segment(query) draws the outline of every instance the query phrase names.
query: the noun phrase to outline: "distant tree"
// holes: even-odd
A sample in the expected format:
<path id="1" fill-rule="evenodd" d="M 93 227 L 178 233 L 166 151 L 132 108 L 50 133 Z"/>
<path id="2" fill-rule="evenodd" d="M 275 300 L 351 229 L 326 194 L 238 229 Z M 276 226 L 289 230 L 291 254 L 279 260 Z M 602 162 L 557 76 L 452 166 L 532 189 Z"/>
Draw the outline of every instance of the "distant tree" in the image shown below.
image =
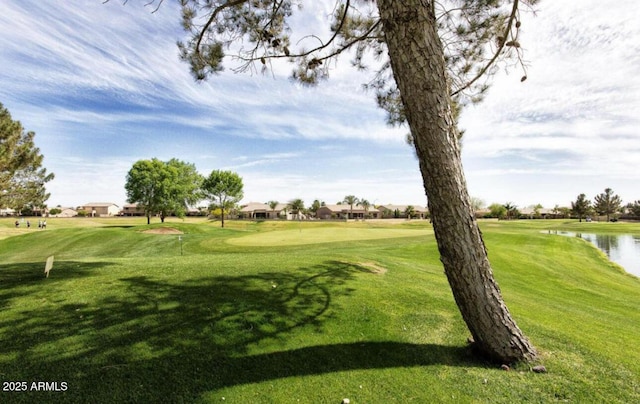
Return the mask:
<path id="1" fill-rule="evenodd" d="M 620 209 L 622 205 L 622 200 L 618 195 L 614 194 L 612 188 L 606 188 L 604 192 L 598 195 L 594 199 L 594 208 L 596 212 L 600 215 L 606 215 L 608 223 L 611 215 L 617 213 Z"/>
<path id="2" fill-rule="evenodd" d="M 533 217 L 539 219 L 541 216 L 541 211 L 543 208 L 544 207 L 540 204 L 537 204 L 533 206 Z"/>
<path id="3" fill-rule="evenodd" d="M 272 200 L 268 202 L 268 206 L 269 206 L 272 212 L 272 216 L 275 216 L 275 210 L 279 203 L 277 200 Z"/>
<path id="4" fill-rule="evenodd" d="M 305 208 L 304 203 L 305 202 L 301 199 L 297 198 L 292 200 L 288 203 L 289 208 L 296 219 L 299 220 L 300 218 L 301 213 L 303 213 Z"/>
<path id="5" fill-rule="evenodd" d="M 583 193 L 578 195 L 576 201 L 571 203 L 571 210 L 574 215 L 578 216 L 580 223 L 582 220 L 582 218 L 586 216 L 589 212 L 591 208 L 591 202 L 587 199 L 585 194 Z"/>
<path id="6" fill-rule="evenodd" d="M 56 215 L 61 213 L 63 211 L 59 208 L 52 208 L 49 210 L 49 214 L 52 215 Z"/>
<path id="7" fill-rule="evenodd" d="M 210 174 L 204 181 L 202 185 L 203 195 L 212 201 L 215 205 L 221 209 L 221 227 L 224 227 L 224 222 L 225 212 L 243 198 L 243 185 L 242 178 L 236 173 L 231 171 L 213 170 Z"/>
<path id="8" fill-rule="evenodd" d="M 54 174 L 47 171 L 42 165 L 44 157 L 34 143 L 35 132 L 26 132 L 19 121 L 14 121 L 8 110 L 0 102 L 0 207 L 9 207 L 19 211 L 25 208 L 35 209 L 43 207 L 50 194 L 46 192 L 45 184 L 54 178 Z"/>
<path id="9" fill-rule="evenodd" d="M 640 217 L 640 200 L 637 200 L 632 203 L 629 203 L 627 206 L 628 209 L 630 214 L 636 217 Z"/>
<path id="10" fill-rule="evenodd" d="M 171 214 L 181 218 L 185 216 L 189 207 L 194 205 L 202 199 L 201 186 L 204 178 L 197 172 L 195 165 L 174 158 L 166 162 L 167 185 L 165 188 L 166 195 L 159 207 L 159 212 L 162 223 L 165 217 Z"/>
<path id="11" fill-rule="evenodd" d="M 350 207 L 349 217 L 353 220 L 353 206 L 357 204 L 359 200 L 356 196 L 352 195 L 348 195 L 344 197 L 343 201 L 344 203 L 349 205 Z"/>
<path id="12" fill-rule="evenodd" d="M 214 202 L 211 206 L 215 208 L 216 210 L 220 212 L 219 217 L 224 217 L 228 218 L 233 217 L 237 217 L 237 213 L 239 209 L 237 202 L 234 200 L 228 200 L 222 205 Z"/>
<path id="13" fill-rule="evenodd" d="M 489 206 L 490 215 L 495 218 L 502 219 L 506 217 L 507 211 L 507 210 L 504 205 L 498 203 L 494 203 Z"/>
<path id="14" fill-rule="evenodd" d="M 360 205 L 361 205 L 364 211 L 364 218 L 367 218 L 369 209 L 371 207 L 371 203 L 367 200 L 365 199 L 361 199 L 360 201 Z"/>
<path id="15" fill-rule="evenodd" d="M 405 208 L 404 213 L 407 217 L 409 219 L 413 218 L 413 217 L 415 214 L 415 210 L 414 206 L 410 205 L 409 205 Z"/>
<path id="16" fill-rule="evenodd" d="M 485 203 L 482 199 L 475 197 L 471 197 L 470 201 L 471 203 L 472 208 L 474 212 L 475 213 L 484 208 L 485 207 Z"/>
<path id="17" fill-rule="evenodd" d="M 156 158 L 149 160 L 140 160 L 133 164 L 126 177 L 125 188 L 127 196 L 127 202 L 136 204 L 144 210 L 147 221 L 149 225 L 151 215 L 156 214 L 159 208 L 162 198 L 162 191 L 163 173 L 165 169 L 165 163 Z"/>
<path id="18" fill-rule="evenodd" d="M 318 215 L 317 214 L 317 212 L 322 205 L 322 203 L 320 200 L 316 199 L 315 199 L 309 208 L 309 212 L 313 213 L 314 216 Z"/>
<path id="19" fill-rule="evenodd" d="M 506 220 L 515 219 L 518 217 L 519 213 L 516 205 L 515 205 L 510 202 L 508 202 L 503 205 L 506 211 Z"/>
<path id="20" fill-rule="evenodd" d="M 138 160 L 127 173 L 125 187 L 128 202 L 136 204 L 144 210 L 148 225 L 152 214 L 159 214 L 162 223 L 170 213 L 182 218 L 186 213 L 188 206 L 196 203 L 201 199 L 200 187 L 203 179 L 197 172 L 194 165 L 173 158 L 167 162 L 154 158 L 150 160 Z"/>
<path id="21" fill-rule="evenodd" d="M 571 213 L 571 209 L 567 207 L 560 207 L 559 210 L 559 212 L 562 218 L 570 218 Z"/>

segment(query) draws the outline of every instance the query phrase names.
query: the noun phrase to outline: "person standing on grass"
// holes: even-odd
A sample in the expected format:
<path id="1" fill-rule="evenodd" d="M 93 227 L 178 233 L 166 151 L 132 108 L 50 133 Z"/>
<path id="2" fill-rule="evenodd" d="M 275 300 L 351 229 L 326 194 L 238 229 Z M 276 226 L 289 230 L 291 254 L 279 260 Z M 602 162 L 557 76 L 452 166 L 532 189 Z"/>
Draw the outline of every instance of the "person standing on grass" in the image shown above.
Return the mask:
<path id="1" fill-rule="evenodd" d="M 27 219 L 26 224 L 26 225 L 29 230 L 30 226 L 30 221 L 28 220 Z"/>
<path id="2" fill-rule="evenodd" d="M 17 221 L 16 219 L 15 223 L 15 227 L 18 228 L 20 224 L 18 219 Z"/>
<path id="3" fill-rule="evenodd" d="M 46 218 L 44 221 L 43 219 L 42 225 L 42 229 L 46 229 L 46 224 L 47 226 L 46 222 Z"/>

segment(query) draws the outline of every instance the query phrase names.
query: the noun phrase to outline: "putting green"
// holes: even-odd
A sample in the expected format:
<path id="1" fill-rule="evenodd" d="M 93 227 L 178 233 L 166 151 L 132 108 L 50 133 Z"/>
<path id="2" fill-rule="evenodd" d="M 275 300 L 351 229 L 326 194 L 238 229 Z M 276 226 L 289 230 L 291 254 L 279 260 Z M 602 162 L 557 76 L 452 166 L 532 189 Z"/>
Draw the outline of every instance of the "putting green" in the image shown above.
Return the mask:
<path id="1" fill-rule="evenodd" d="M 393 238 L 423 236 L 433 234 L 432 229 L 411 229 L 379 228 L 370 229 L 362 228 L 346 228 L 337 227 L 333 228 L 309 228 L 264 232 L 226 240 L 230 244 L 238 246 L 275 246 L 300 245 L 349 241 L 369 240 Z"/>

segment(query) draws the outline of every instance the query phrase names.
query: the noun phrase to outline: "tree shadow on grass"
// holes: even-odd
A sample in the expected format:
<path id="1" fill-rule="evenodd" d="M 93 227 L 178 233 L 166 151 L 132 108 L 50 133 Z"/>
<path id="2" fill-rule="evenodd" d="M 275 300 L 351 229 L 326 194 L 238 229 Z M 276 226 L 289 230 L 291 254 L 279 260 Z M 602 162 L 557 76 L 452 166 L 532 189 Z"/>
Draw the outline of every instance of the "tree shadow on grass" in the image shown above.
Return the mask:
<path id="1" fill-rule="evenodd" d="M 14 358 L 2 363 L 4 380 L 33 380 L 66 381 L 69 387 L 66 392 L 44 396 L 40 393 L 29 393 L 18 396 L 23 401 L 39 400 L 108 402 L 191 402 L 204 393 L 225 387 L 289 377 L 323 374 L 349 370 L 420 366 L 443 364 L 454 366 L 477 366 L 466 348 L 390 341 L 344 343 L 305 347 L 273 352 L 273 346 L 286 346 L 293 336 L 304 337 L 308 332 L 323 333 L 323 326 L 345 308 L 340 305 L 354 291 L 350 284 L 359 272 L 370 272 L 365 267 L 335 261 L 328 261 L 322 264 L 293 270 L 234 276 L 217 276 L 172 282 L 146 276 L 124 277 L 115 292 L 100 294 L 91 302 L 74 300 L 72 296 L 37 310 L 13 313 L 9 318 L 0 318 L 0 336 L 13 343 L 0 345 L 0 358 Z M 260 343 L 272 347 L 270 352 L 250 354 L 250 349 Z M 87 275 L 92 268 L 84 267 L 78 276 Z"/>
<path id="2" fill-rule="evenodd" d="M 50 272 L 51 277 L 47 278 L 44 271 L 45 267 L 45 261 L 39 262 L 17 263 L 0 265 L 0 307 L 4 307 L 8 305 L 11 300 L 19 297 L 28 295 L 37 290 L 42 290 L 54 287 L 54 285 L 66 282 L 79 278 L 84 278 L 95 275 L 95 270 L 113 265 L 109 262 L 91 262 L 69 261 L 61 261 L 55 262 L 53 268 Z"/>

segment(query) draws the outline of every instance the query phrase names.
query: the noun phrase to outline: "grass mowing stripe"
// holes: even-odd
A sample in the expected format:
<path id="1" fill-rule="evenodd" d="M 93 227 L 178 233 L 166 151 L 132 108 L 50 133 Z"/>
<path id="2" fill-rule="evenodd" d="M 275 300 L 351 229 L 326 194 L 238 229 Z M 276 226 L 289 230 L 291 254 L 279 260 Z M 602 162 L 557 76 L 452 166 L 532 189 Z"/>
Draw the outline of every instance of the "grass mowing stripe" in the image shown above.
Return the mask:
<path id="1" fill-rule="evenodd" d="M 162 226 L 141 224 L 141 219 L 105 219 L 93 223 L 60 220 L 48 231 L 11 236 L 0 241 L 0 339 L 11 343 L 0 345 L 0 372 L 3 380 L 67 381 L 67 392 L 0 393 L 1 402 L 221 402 L 281 402 L 334 403 L 348 396 L 352 403 L 397 401 L 420 402 L 640 402 L 640 354 L 635 347 L 640 330 L 640 281 L 621 272 L 591 246 L 579 240 L 542 235 L 539 230 L 579 226 L 558 221 L 482 222 L 483 231 L 498 282 L 516 321 L 539 349 L 549 374 L 535 374 L 522 364 L 509 373 L 471 356 L 465 343 L 468 333 L 454 303 L 440 263 L 430 225 L 422 221 L 390 225 L 382 223 L 338 223 L 229 222 L 224 230 L 203 220 L 171 221 L 164 224 L 185 232 L 185 254 L 180 256 L 175 236 L 149 235 L 141 231 Z M 226 243 L 243 235 L 267 241 L 272 233 L 300 234 L 300 227 L 311 244 L 250 246 Z M 49 279 L 43 278 L 44 259 L 52 251 L 58 255 Z M 334 243 L 321 242 L 328 232 L 341 233 L 344 240 Z M 639 225 L 622 225 L 616 231 L 638 234 Z M 363 237 L 387 232 L 387 238 Z M 391 237 L 404 232 L 418 237 Z M 0 219 L 0 232 L 10 227 Z"/>
<path id="2" fill-rule="evenodd" d="M 388 239 L 403 237 L 410 237 L 423 236 L 433 234 L 432 230 L 422 229 L 413 229 L 365 228 L 338 228 L 299 229 L 283 230 L 246 235 L 241 237 L 228 239 L 227 243 L 239 246 L 247 246 L 251 247 L 268 246 L 307 245 L 313 244 L 341 242 L 348 242 L 365 240 Z"/>

